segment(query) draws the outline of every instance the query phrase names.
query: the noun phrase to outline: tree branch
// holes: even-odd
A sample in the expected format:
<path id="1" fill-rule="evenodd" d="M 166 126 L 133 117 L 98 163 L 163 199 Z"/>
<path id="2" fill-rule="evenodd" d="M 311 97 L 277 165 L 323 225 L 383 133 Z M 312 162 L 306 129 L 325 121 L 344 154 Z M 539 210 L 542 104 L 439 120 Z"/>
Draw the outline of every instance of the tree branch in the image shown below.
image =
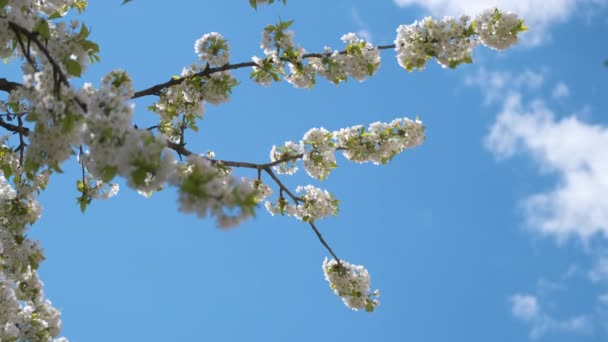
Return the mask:
<path id="1" fill-rule="evenodd" d="M 22 86 L 20 83 L 10 81 L 5 78 L 0 78 L 0 91 L 3 91 L 9 93 L 12 91 L 17 89 Z"/>
<path id="2" fill-rule="evenodd" d="M 223 66 L 210 68 L 208 63 L 203 71 L 193 74 L 189 76 L 170 80 L 166 82 L 152 86 L 143 90 L 135 92 L 132 99 L 152 95 L 160 95 L 161 91 L 172 86 L 180 84 L 186 80 L 191 78 L 208 76 L 214 73 L 248 67 L 253 67 L 258 65 L 253 61 L 251 62 L 244 62 L 233 64 L 227 64 Z M 310 53 L 302 55 L 302 59 L 316 58 L 320 58 L 329 56 L 333 53 L 326 52 L 328 53 Z M 393 49 L 397 46 L 394 44 L 389 45 L 379 45 L 375 47 L 379 50 Z M 282 61 L 291 62 L 291 60 L 285 58 L 281 58 Z M 341 54 L 346 54 L 347 50 L 343 50 L 338 53 Z"/>
<path id="3" fill-rule="evenodd" d="M 9 21 L 9 28 L 14 31 L 20 44 L 23 53 L 30 64 L 35 68 L 36 66 L 31 58 L 29 48 L 29 41 L 33 42 L 43 54 L 51 66 L 53 71 L 53 76 L 56 82 L 57 82 L 55 92 L 56 90 L 57 96 L 60 92 L 60 84 L 63 84 L 66 88 L 70 88 L 70 84 L 66 76 L 63 72 L 60 66 L 51 55 L 45 44 L 42 43 L 38 38 L 38 34 L 30 31 L 11 21 Z M 76 97 L 74 95 L 73 100 L 83 111 L 87 111 L 86 105 Z M 28 45 L 27 50 L 23 45 L 19 34 L 22 34 L 28 38 Z"/>

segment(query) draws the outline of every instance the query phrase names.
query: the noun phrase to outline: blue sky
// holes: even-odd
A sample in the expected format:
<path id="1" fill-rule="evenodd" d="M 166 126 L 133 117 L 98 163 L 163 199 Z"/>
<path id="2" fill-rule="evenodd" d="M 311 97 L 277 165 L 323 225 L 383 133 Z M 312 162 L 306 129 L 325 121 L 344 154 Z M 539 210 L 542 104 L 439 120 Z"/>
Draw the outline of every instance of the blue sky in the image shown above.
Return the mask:
<path id="1" fill-rule="evenodd" d="M 320 184 L 302 174 L 284 179 L 289 186 L 312 183 L 327 189 L 341 200 L 340 216 L 320 221 L 318 226 L 339 257 L 370 269 L 373 287 L 381 289 L 381 306 L 372 314 L 351 311 L 331 292 L 320 267 L 327 253 L 307 225 L 286 217 L 271 217 L 261 207 L 256 218 L 230 231 L 217 230 L 214 221 L 178 213 L 174 191 L 166 190 L 146 199 L 124 187 L 117 197 L 93 204 L 83 216 L 76 204 L 77 164 L 65 165 L 66 173 L 56 176 L 40 199 L 45 212 L 30 234 L 43 242 L 47 259 L 41 268 L 46 294 L 63 313 L 64 335 L 74 341 L 138 340 L 295 341 L 543 341 L 606 341 L 608 337 L 608 121 L 608 68 L 602 64 L 608 56 L 608 9 L 606 1 L 497 1 L 525 18 L 530 29 L 517 47 L 501 53 L 480 47 L 474 53 L 474 64 L 447 71 L 432 61 L 423 73 L 401 71 L 391 50 L 382 52 L 383 63 L 376 76 L 362 83 L 352 80 L 338 87 L 321 80 L 313 90 L 295 89 L 285 82 L 262 88 L 248 80 L 250 69 L 234 72 L 241 82 L 229 103 L 219 106 L 207 105 L 199 136 L 190 138 L 189 148 L 199 151 L 213 150 L 220 159 L 266 162 L 272 145 L 299 139 L 311 127 L 339 128 L 402 117 L 420 117 L 427 128 L 425 144 L 395 158 L 388 166 L 358 165 L 339 157 L 339 168 Z M 245 1 L 182 1 L 171 4 L 136 0 L 123 7 L 118 0 L 92 2 L 83 18 L 92 28 L 92 38 L 101 45 L 102 64 L 93 65 L 82 79 L 98 84 L 102 75 L 115 68 L 128 70 L 138 90 L 165 80 L 196 60 L 192 44 L 202 35 L 216 30 L 230 41 L 232 62 L 249 61 L 253 55 L 263 55 L 258 45 L 264 25 L 294 18 L 295 40 L 309 51 L 321 51 L 325 45 L 340 48 L 342 33 L 359 32 L 378 44 L 392 44 L 396 27 L 427 16 L 474 14 L 491 3 L 479 0 L 312 1 L 263 6 L 254 12 Z M 153 115 L 144 109 L 153 99 L 138 100 L 135 121 L 141 126 L 154 121 Z"/>

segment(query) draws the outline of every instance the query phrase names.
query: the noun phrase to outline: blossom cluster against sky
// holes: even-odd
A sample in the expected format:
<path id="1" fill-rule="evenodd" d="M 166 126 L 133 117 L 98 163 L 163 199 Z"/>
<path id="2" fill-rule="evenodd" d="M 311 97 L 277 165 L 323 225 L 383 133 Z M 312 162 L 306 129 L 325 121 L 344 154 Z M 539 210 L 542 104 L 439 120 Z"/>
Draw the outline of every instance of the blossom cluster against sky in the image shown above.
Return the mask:
<path id="1" fill-rule="evenodd" d="M 608 337 L 608 157 L 605 147 L 608 143 L 608 69 L 602 63 L 608 56 L 608 47 L 601 44 L 608 33 L 606 1 L 502 1 L 497 5 L 519 12 L 530 28 L 519 47 L 505 52 L 477 49 L 472 64 L 448 71 L 432 61 L 423 72 L 407 73 L 399 68 L 392 51 L 382 52 L 383 63 L 375 77 L 362 83 L 351 81 L 338 87 L 321 80 L 313 90 L 296 89 L 285 83 L 263 88 L 248 80 L 249 69 L 235 73 L 241 82 L 230 103 L 207 107 L 199 139 L 191 142 L 199 151 L 212 150 L 222 159 L 266 162 L 271 146 L 298 139 L 312 126 L 330 130 L 400 117 L 420 118 L 427 127 L 424 144 L 395 158 L 387 167 L 352 164 L 341 158 L 336 171 L 319 185 L 340 198 L 340 215 L 318 225 L 339 256 L 369 269 L 373 288 L 381 289 L 380 305 L 373 314 L 348 311 L 329 289 L 320 269 L 326 252 L 306 225 L 285 218 L 269 216 L 261 207 L 256 218 L 228 232 L 218 230 L 212 222 L 176 212 L 175 195 L 169 189 L 147 199 L 126 190 L 107 202 L 94 203 L 83 216 L 75 203 L 76 163 L 51 184 L 40 200 L 45 212 L 31 234 L 42 241 L 47 258 L 41 269 L 47 295 L 63 313 L 64 335 L 74 340 L 247 340 L 462 341 L 605 341 Z M 259 44 L 264 25 L 294 18 L 295 40 L 311 51 L 321 51 L 325 45 L 339 47 L 342 34 L 357 31 L 375 44 L 391 44 L 397 27 L 427 16 L 474 14 L 491 4 L 485 1 L 386 1 L 289 2 L 251 10 L 246 3 L 186 1 L 173 7 L 161 2 L 134 1 L 124 6 L 108 1 L 91 3 L 85 17 L 102 49 L 102 63 L 91 68 L 83 79 L 96 83 L 107 71 L 119 67 L 130 71 L 137 89 L 164 81 L 197 59 L 192 46 L 203 34 L 218 31 L 230 41 L 232 62 L 249 61 L 253 55 L 262 56 Z M 147 116 L 145 100 L 136 103 L 135 121 L 143 127 Z M 311 181 L 304 175 L 286 180 L 294 189 Z"/>

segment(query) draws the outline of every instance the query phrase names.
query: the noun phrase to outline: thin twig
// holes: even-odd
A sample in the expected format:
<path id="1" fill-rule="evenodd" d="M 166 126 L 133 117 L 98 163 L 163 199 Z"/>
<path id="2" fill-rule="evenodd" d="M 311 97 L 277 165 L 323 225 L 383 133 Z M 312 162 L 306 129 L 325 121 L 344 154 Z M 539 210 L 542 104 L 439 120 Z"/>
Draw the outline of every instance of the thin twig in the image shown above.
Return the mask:
<path id="1" fill-rule="evenodd" d="M 341 259 L 337 257 L 337 256 L 329 245 L 325 240 L 320 232 L 317 228 L 314 222 L 309 222 L 310 225 L 313 230 L 322 244 L 334 258 L 337 261 L 338 265 L 342 266 L 341 263 Z"/>

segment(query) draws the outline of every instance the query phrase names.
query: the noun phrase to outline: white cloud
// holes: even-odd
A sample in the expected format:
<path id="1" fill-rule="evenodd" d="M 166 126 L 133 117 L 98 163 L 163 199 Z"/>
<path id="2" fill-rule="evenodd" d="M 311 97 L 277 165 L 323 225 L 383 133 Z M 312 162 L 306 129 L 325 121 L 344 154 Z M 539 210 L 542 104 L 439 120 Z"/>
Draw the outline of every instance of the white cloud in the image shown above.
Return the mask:
<path id="1" fill-rule="evenodd" d="M 608 257 L 604 257 L 598 259 L 595 266 L 590 270 L 588 275 L 592 282 L 596 283 L 601 282 L 608 282 Z M 605 299 L 608 304 L 608 294 Z"/>
<path id="2" fill-rule="evenodd" d="M 528 70 L 518 74 L 502 71 L 489 71 L 482 67 L 474 74 L 465 76 L 465 84 L 471 86 L 477 86 L 481 89 L 484 96 L 484 102 L 486 105 L 505 100 L 505 94 L 514 90 L 520 91 L 537 90 L 541 88 L 544 82 L 544 71 L 537 72 Z"/>
<path id="3" fill-rule="evenodd" d="M 373 39 L 371 32 L 369 31 L 367 23 L 362 19 L 357 9 L 353 7 L 352 9 L 351 7 L 351 18 L 355 24 L 358 28 L 357 35 L 366 41 L 372 43 L 372 37 Z"/>
<path id="4" fill-rule="evenodd" d="M 540 307 L 537 297 L 529 294 L 514 294 L 510 299 L 513 316 L 531 325 L 530 338 L 536 339 L 541 337 L 547 333 L 590 333 L 592 330 L 592 319 L 588 316 L 575 316 L 567 319 L 561 320 L 556 319 L 551 316 Z"/>
<path id="5" fill-rule="evenodd" d="M 569 87 L 563 82 L 559 82 L 554 88 L 552 92 L 552 97 L 555 101 L 556 100 L 569 96 L 570 92 Z"/>
<path id="6" fill-rule="evenodd" d="M 519 152 L 530 153 L 544 171 L 552 172 L 558 175 L 559 181 L 553 190 L 531 196 L 522 202 L 528 225 L 544 234 L 556 236 L 560 240 L 576 235 L 586 242 L 592 236 L 598 234 L 608 237 L 608 183 L 608 155 L 606 148 L 608 144 L 608 127 L 584 123 L 573 116 L 557 119 L 554 114 L 543 101 L 537 100 L 528 105 L 523 105 L 520 94 L 514 93 L 507 96 L 502 109 L 486 138 L 486 146 L 499 158 L 509 157 Z"/>
<path id="7" fill-rule="evenodd" d="M 541 0 L 394 0 L 395 4 L 401 7 L 412 6 L 419 6 L 425 9 L 435 16 L 443 16 L 447 15 L 458 16 L 465 14 L 472 16 L 476 15 L 484 9 L 495 6 L 501 9 L 511 11 L 516 13 L 526 20 L 526 24 L 529 28 L 529 31 L 521 35 L 522 41 L 530 45 L 537 45 L 546 39 L 549 29 L 552 24 L 566 21 L 570 16 L 577 12 L 574 10 L 582 5 L 605 5 L 605 1 L 589 0 L 553 0 L 549 1 Z"/>
<path id="8" fill-rule="evenodd" d="M 537 300 L 536 296 L 529 295 L 515 294 L 510 298 L 512 305 L 512 312 L 515 317 L 522 320 L 527 321 L 532 321 L 538 319 L 540 316 L 540 309 Z"/>

